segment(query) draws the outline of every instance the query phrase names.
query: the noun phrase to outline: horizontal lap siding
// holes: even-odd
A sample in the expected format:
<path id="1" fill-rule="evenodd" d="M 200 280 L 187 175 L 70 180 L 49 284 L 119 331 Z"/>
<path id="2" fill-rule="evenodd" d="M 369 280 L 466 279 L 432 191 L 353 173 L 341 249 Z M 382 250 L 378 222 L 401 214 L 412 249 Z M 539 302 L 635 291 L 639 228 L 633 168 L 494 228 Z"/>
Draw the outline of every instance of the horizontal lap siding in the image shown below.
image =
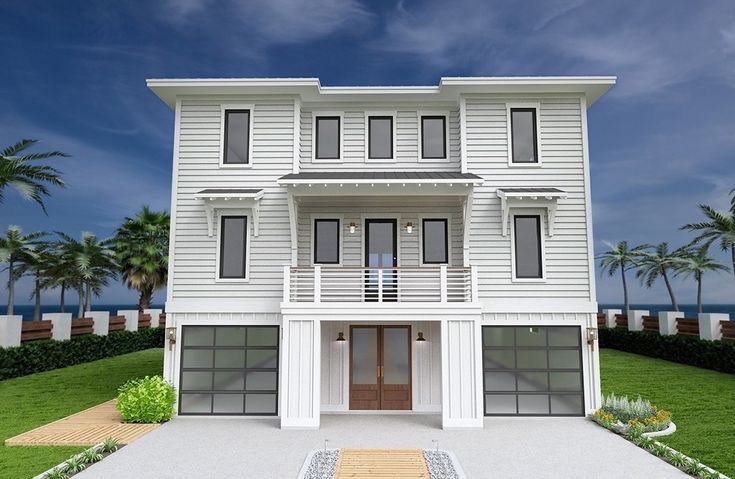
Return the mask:
<path id="1" fill-rule="evenodd" d="M 570 97 L 506 98 L 487 96 L 474 96 L 466 98 L 467 146 L 467 171 L 483 176 L 485 184 L 474 191 L 470 248 L 470 262 L 479 268 L 480 298 L 552 298 L 590 300 L 590 267 L 588 259 L 581 107 L 579 99 Z M 499 187 L 555 187 L 568 191 L 568 198 L 559 201 L 553 237 L 545 236 L 546 272 L 546 283 L 511 283 L 511 238 L 501 235 L 501 215 L 500 202 L 495 193 Z M 538 168 L 512 168 L 508 166 L 508 155 L 506 102 L 530 102 L 540 102 L 540 134 L 539 141 L 542 157 L 542 166 Z M 516 208 L 515 213 L 524 211 Z"/>

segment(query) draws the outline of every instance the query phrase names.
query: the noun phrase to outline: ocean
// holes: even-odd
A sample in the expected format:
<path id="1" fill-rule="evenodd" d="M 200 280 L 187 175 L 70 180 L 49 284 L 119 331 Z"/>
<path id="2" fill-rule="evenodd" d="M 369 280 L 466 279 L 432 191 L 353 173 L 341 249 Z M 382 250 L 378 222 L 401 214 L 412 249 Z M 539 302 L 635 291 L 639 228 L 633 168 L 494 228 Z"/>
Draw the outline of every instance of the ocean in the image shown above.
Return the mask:
<path id="1" fill-rule="evenodd" d="M 96 304 L 92 302 L 92 311 L 107 311 L 116 314 L 118 310 L 126 310 L 137 309 L 137 304 Z M 33 318 L 34 305 L 14 305 L 14 314 L 23 316 L 23 321 L 31 321 Z M 41 305 L 41 313 L 54 313 L 59 312 L 59 307 L 56 303 L 55 305 Z M 65 312 L 70 313 L 75 316 L 78 309 L 77 304 L 67 304 L 65 307 Z M 0 315 L 6 314 L 8 305 L 4 304 L 0 306 Z M 155 304 L 151 307 L 163 309 L 163 304 Z"/>
<path id="2" fill-rule="evenodd" d="M 725 313 L 729 314 L 731 320 L 735 320 L 735 304 L 704 304 L 703 309 L 705 313 Z M 651 315 L 656 315 L 662 311 L 672 311 L 671 303 L 661 304 L 639 304 L 635 303 L 630 305 L 630 309 L 641 310 L 648 310 Z M 679 310 L 686 314 L 684 316 L 693 318 L 697 317 L 697 304 L 679 304 Z M 599 310 L 601 313 L 603 309 L 623 309 L 623 304 L 605 304 L 599 303 Z"/>

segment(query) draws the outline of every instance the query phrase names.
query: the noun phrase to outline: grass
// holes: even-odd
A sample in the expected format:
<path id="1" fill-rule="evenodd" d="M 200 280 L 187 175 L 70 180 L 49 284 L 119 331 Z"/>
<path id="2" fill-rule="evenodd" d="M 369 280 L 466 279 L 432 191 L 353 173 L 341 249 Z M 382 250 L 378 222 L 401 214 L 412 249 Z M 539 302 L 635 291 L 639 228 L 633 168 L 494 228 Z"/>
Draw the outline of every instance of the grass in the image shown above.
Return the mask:
<path id="1" fill-rule="evenodd" d="M 609 349 L 601 349 L 600 354 L 602 389 L 604 394 L 614 393 L 626 395 L 633 398 L 640 396 L 649 400 L 658 407 L 671 411 L 677 430 L 673 435 L 656 439 L 678 450 L 729 476 L 735 477 L 735 375 L 727 374 Z"/>
<path id="2" fill-rule="evenodd" d="M 0 443 L 6 439 L 114 398 L 118 387 L 129 379 L 149 375 L 160 374 L 162 370 L 163 349 L 151 349 L 83 364 L 8 380 L 0 382 Z M 86 448 L 80 447 L 8 447 L 1 445 L 0 450 L 0 475 L 3 479 L 32 477 L 52 467 Z"/>

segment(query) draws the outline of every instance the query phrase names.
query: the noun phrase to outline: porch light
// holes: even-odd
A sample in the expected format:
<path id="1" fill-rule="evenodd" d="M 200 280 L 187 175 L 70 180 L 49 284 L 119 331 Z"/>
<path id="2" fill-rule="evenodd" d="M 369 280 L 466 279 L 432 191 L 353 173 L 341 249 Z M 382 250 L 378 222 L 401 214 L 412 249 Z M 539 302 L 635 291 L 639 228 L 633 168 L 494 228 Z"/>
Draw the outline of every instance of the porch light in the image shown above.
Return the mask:
<path id="1" fill-rule="evenodd" d="M 418 332 L 418 335 L 416 339 L 417 342 L 425 342 L 426 340 L 423 335 L 423 332 Z"/>
<path id="2" fill-rule="evenodd" d="M 406 230 L 408 234 L 411 234 L 413 230 L 413 224 L 412 222 L 408 222 L 406 225 Z"/>
<path id="3" fill-rule="evenodd" d="M 595 342 L 598 338 L 598 329 L 596 328 L 587 328 L 587 343 L 594 348 L 594 344 Z"/>
<path id="4" fill-rule="evenodd" d="M 347 341 L 346 340 L 344 336 L 343 332 L 339 332 L 336 341 L 341 342 Z"/>
<path id="5" fill-rule="evenodd" d="M 349 232 L 352 234 L 354 234 L 356 230 L 356 223 L 352 222 L 349 225 Z"/>

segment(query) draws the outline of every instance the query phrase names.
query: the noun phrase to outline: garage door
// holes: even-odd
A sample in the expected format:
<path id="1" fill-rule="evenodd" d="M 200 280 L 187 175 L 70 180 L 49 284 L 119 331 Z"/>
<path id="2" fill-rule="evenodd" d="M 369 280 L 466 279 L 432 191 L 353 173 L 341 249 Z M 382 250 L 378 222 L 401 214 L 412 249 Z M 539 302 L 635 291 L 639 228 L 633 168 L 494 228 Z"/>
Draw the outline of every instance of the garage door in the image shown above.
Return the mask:
<path id="1" fill-rule="evenodd" d="M 277 415 L 278 369 L 278 348 L 279 326 L 185 326 L 182 330 L 182 346 L 179 413 L 185 415 Z"/>
<path id="2" fill-rule="evenodd" d="M 544 415 L 575 416 L 584 414 L 582 367 L 579 327 L 483 326 L 484 380 L 484 399 L 485 415 L 526 415 L 535 416 Z"/>

